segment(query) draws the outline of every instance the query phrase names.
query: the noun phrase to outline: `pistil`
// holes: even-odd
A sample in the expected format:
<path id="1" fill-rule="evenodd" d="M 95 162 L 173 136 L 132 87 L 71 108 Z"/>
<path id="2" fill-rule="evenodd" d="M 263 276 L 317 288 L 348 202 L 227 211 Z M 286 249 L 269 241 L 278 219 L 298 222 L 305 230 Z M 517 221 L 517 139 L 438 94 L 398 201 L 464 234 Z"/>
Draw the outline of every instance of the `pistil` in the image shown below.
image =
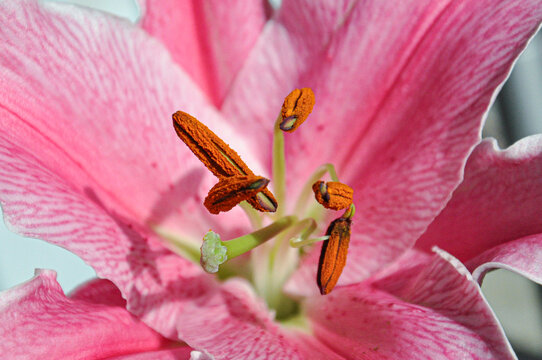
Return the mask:
<path id="1" fill-rule="evenodd" d="M 275 122 L 274 128 L 273 147 L 273 173 L 274 187 L 278 203 L 283 203 L 285 199 L 286 175 L 286 169 L 284 147 L 284 136 L 283 132 L 293 132 L 298 129 L 301 124 L 306 120 L 312 111 L 315 103 L 315 99 L 313 91 L 310 88 L 294 89 L 285 99 L 280 112 Z M 281 216 L 284 211 L 280 209 L 276 216 Z"/>
<path id="2" fill-rule="evenodd" d="M 220 236 L 214 232 L 210 231 L 205 235 L 201 249 L 201 257 L 200 261 L 204 269 L 208 272 L 213 273 L 218 271 L 219 266 L 227 260 L 231 259 L 248 252 L 260 245 L 273 238 L 296 222 L 297 216 L 286 216 L 265 227 L 246 235 L 227 241 L 221 241 Z"/>

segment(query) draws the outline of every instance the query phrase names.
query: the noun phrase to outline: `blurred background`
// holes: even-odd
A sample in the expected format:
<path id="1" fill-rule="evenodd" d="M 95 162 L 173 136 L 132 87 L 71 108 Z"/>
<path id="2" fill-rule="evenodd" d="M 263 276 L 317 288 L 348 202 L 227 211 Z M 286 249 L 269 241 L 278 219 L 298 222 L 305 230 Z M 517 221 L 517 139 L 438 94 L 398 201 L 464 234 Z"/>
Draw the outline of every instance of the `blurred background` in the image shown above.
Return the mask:
<path id="1" fill-rule="evenodd" d="M 519 59 L 513 72 L 490 111 L 483 133 L 483 137 L 495 137 L 503 149 L 523 137 L 537 133 L 542 133 L 542 37 L 539 33 Z M 542 287 L 520 276 L 504 270 L 490 272 L 485 278 L 482 289 L 501 322 L 520 360 L 542 360 Z M 81 283 L 95 276 L 95 272 L 78 257 L 63 249 L 46 243 L 40 240 L 24 238 L 8 231 L 0 220 L 0 291 L 7 289 L 32 277 L 36 268 L 54 269 L 58 274 L 58 280 L 66 293 Z M 100 9 L 128 19 L 133 22 L 138 20 L 139 10 L 134 0 L 53 0 L 59 2 L 69 2 Z M 271 1 L 274 7 L 279 6 L 280 0 Z"/>

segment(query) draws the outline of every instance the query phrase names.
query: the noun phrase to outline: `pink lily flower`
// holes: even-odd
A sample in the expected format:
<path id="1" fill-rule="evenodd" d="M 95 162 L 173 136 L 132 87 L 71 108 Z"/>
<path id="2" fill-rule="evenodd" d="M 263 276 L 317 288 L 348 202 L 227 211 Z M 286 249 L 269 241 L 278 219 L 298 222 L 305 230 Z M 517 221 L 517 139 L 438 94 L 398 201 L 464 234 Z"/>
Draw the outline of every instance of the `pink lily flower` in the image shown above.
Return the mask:
<path id="1" fill-rule="evenodd" d="M 287 1 L 273 14 L 260 2 L 142 1 L 142 19 L 138 26 L 96 11 L 32 0 L 0 2 L 0 199 L 8 226 L 15 232 L 57 244 L 77 254 L 120 290 L 127 310 L 159 334 L 216 358 L 359 359 L 417 358 L 514 359 L 514 355 L 500 325 L 480 292 L 479 283 L 488 269 L 505 266 L 540 282 L 541 224 L 536 212 L 541 195 L 542 137 L 530 137 L 504 151 L 479 136 L 485 113 L 516 59 L 542 21 L 542 2 L 535 0 L 407 1 Z M 333 163 L 342 181 L 354 189 L 355 214 L 347 263 L 337 286 L 330 295 L 320 296 L 315 281 L 320 244 L 301 253 L 279 237 L 224 265 L 221 278 L 203 272 L 194 253 L 209 228 L 228 240 L 255 230 L 262 218 L 247 218 L 239 207 L 226 214 L 210 215 L 201 203 L 216 180 L 175 136 L 170 115 L 178 109 L 194 115 L 231 145 L 254 171 L 272 179 L 271 186 L 281 185 L 272 172 L 273 124 L 285 96 L 296 87 L 312 87 L 317 98 L 313 113 L 295 134 L 286 134 L 286 192 L 279 197 L 279 213 L 301 219 L 311 216 L 322 233 L 335 215 L 302 198 L 307 180 L 322 164 Z M 14 353 L 22 348 L 32 349 L 33 342 L 24 334 L 48 322 L 23 310 L 28 298 L 52 320 L 68 316 L 52 310 L 81 305 L 63 297 L 49 275 L 41 275 L 2 300 L 0 330 L 9 340 L 0 343 L 1 353 Z M 50 337 L 65 339 L 38 350 L 51 355 L 69 344 L 65 333 L 56 331 Z M 145 327 L 148 337 L 142 351 L 162 349 L 158 335 Z M 72 332 L 74 345 L 84 347 L 85 338 L 93 335 Z M 51 300 L 38 297 L 40 285 L 56 294 Z M 144 326 L 132 318 L 116 332 L 131 328 Z M 4 330 L 18 328 L 18 322 L 29 324 L 18 334 Z M 98 320 L 96 328 L 110 326 Z"/>

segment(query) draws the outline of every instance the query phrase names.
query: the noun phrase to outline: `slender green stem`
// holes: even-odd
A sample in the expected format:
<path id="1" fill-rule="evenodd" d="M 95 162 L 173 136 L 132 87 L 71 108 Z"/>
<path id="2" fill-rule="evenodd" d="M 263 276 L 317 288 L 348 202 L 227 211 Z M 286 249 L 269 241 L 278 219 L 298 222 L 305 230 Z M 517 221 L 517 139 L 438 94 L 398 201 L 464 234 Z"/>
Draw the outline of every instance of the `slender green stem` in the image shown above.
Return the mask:
<path id="1" fill-rule="evenodd" d="M 319 180 L 328 172 L 332 181 L 339 181 L 334 167 L 331 163 L 327 163 L 318 167 L 309 178 L 303 187 L 300 195 L 294 209 L 296 214 L 298 214 L 302 212 L 307 201 L 310 197 L 312 193 L 312 186 L 315 182 Z"/>
<path id="2" fill-rule="evenodd" d="M 286 216 L 265 227 L 254 232 L 228 241 L 222 243 L 227 249 L 227 253 L 228 259 L 230 259 L 245 253 L 264 243 L 277 235 L 297 221 L 297 216 Z"/>
<path id="3" fill-rule="evenodd" d="M 295 248 L 299 248 L 304 246 L 313 244 L 317 242 L 324 241 L 329 239 L 329 236 L 324 236 L 312 238 L 308 238 L 304 239 L 298 238 L 294 238 L 290 239 L 290 245 Z"/>
<path id="4" fill-rule="evenodd" d="M 272 168 L 273 166 L 273 184 L 277 201 L 279 205 L 276 215 L 278 217 L 282 216 L 285 206 L 284 202 L 285 198 L 286 179 L 286 171 L 284 147 L 284 136 L 283 132 L 280 128 L 281 114 L 279 114 L 274 126 L 273 149 Z"/>
<path id="5" fill-rule="evenodd" d="M 329 163 L 324 165 L 329 173 L 331 180 L 337 182 L 339 181 L 335 168 L 332 164 Z"/>
<path id="6" fill-rule="evenodd" d="M 317 226 L 316 221 L 311 218 L 307 218 L 302 220 L 298 223 L 298 227 L 302 228 L 304 227 L 303 231 L 298 235 L 294 237 L 290 238 L 290 246 L 297 248 L 303 245 L 298 244 L 303 244 L 310 235 L 316 230 Z"/>

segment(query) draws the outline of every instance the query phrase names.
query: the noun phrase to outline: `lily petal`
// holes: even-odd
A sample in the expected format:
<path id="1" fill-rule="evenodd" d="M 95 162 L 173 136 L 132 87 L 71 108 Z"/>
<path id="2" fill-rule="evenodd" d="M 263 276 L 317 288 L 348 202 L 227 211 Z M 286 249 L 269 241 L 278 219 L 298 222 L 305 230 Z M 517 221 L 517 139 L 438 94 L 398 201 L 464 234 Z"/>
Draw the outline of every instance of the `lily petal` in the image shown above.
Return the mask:
<path id="1" fill-rule="evenodd" d="M 536 135 L 522 139 L 507 149 L 501 150 L 494 139 L 485 140 L 477 146 L 469 158 L 465 170 L 464 180 L 454 192 L 451 200 L 418 241 L 416 247 L 427 251 L 431 246 L 436 245 L 446 250 L 468 265 L 471 271 L 485 262 L 496 263 L 484 267 L 484 273 L 490 268 L 498 265 L 519 272 L 539 282 L 542 280 L 542 272 L 536 259 L 542 256 L 542 234 L 542 220 L 540 216 L 540 205 L 542 201 L 542 135 Z M 475 276 L 481 280 L 481 268 Z"/>
<path id="2" fill-rule="evenodd" d="M 440 250 L 424 264 L 402 269 L 396 273 L 372 283 L 367 282 L 337 288 L 330 294 L 324 297 L 315 297 L 308 303 L 308 314 L 313 320 L 315 336 L 340 354 L 355 359 L 409 358 L 426 359 L 515 359 L 514 355 L 499 324 L 480 291 L 479 287 L 462 264 L 447 253 Z"/>
<path id="3" fill-rule="evenodd" d="M 90 302 L 96 304 L 125 307 L 126 305 L 126 300 L 122 296 L 120 290 L 111 281 L 104 279 L 95 279 L 89 281 L 73 290 L 68 296 L 72 299 Z"/>
<path id="4" fill-rule="evenodd" d="M 542 264 L 542 233 L 536 235 L 528 236 L 514 241 L 510 241 L 490 249 L 475 257 L 467 262 L 467 266 L 471 269 L 474 279 L 481 283 L 486 273 L 491 270 L 500 268 L 515 272 L 526 277 L 532 281 L 542 284 L 542 270 L 540 264 Z"/>
<path id="5" fill-rule="evenodd" d="M 125 355 L 109 358 L 106 360 L 174 360 L 187 359 L 185 360 L 194 359 L 190 356 L 193 352 L 189 347 L 185 346 L 180 348 L 172 349 L 161 350 L 135 354 Z M 203 358 L 202 360 L 208 360 Z"/>
<path id="6" fill-rule="evenodd" d="M 197 238 L 211 227 L 226 237 L 235 236 L 249 223 L 243 216 L 226 215 L 231 221 L 218 223 L 200 204 L 214 180 L 175 135 L 171 123 L 171 113 L 181 108 L 197 116 L 211 128 L 220 126 L 221 134 L 226 141 L 231 141 L 235 134 L 186 74 L 172 61 L 166 49 L 143 31 L 122 20 L 99 12 L 61 4 L 25 0 L 21 1 L 3 1 L 0 5 L 0 90 L 0 127 L 4 138 L 31 153 L 39 154 L 40 163 L 81 192 L 93 192 L 106 207 L 123 216 L 181 231 L 189 238 Z M 237 150 L 248 155 L 245 159 L 251 167 L 250 154 L 241 140 L 236 142 Z M 229 230 L 223 228 L 229 223 Z"/>
<path id="7" fill-rule="evenodd" d="M 199 360 L 213 360 L 209 358 L 195 358 L 190 356 L 195 352 L 188 347 L 181 347 L 183 348 L 170 349 L 154 351 L 142 353 L 119 356 L 119 357 L 108 358 L 107 360 L 182 360 L 180 359 L 190 360 L 194 359 Z"/>
<path id="8" fill-rule="evenodd" d="M 279 93 L 286 94 L 294 87 L 311 86 L 315 92 L 316 104 L 310 117 L 299 131 L 287 139 L 288 178 L 298 181 L 289 185 L 289 191 L 298 189 L 304 179 L 322 163 L 335 163 L 342 182 L 349 184 L 354 189 L 357 220 L 351 230 L 362 235 L 350 242 L 350 249 L 359 256 L 348 262 L 344 271 L 358 274 L 359 281 L 399 256 L 415 242 L 449 199 L 451 193 L 461 180 L 465 159 L 478 141 L 482 120 L 500 85 L 506 78 L 515 60 L 537 29 L 542 18 L 542 8 L 539 1 L 507 0 L 489 1 L 404 1 L 400 3 L 373 1 L 354 2 L 342 18 L 323 27 L 330 32 L 319 42 L 308 36 L 304 42 L 303 33 L 313 34 L 311 26 L 321 26 L 320 22 L 301 21 L 297 12 L 282 11 L 275 25 L 267 29 L 238 77 L 224 109 L 227 115 L 236 113 L 239 119 L 255 119 L 254 128 L 271 127 L 272 117 L 266 112 L 264 117 L 254 111 L 264 105 L 260 103 L 243 108 L 228 104 L 248 104 L 255 94 L 267 93 L 266 102 L 278 110 L 281 100 Z M 281 15 L 300 27 L 288 29 Z M 257 140 L 261 147 L 267 140 L 263 136 Z"/>
<path id="9" fill-rule="evenodd" d="M 152 35 L 160 39 L 166 46 L 172 55 L 174 60 L 188 73 L 195 82 L 209 97 L 216 106 L 220 106 L 229 87 L 236 74 L 243 64 L 259 36 L 266 20 L 264 1 L 260 0 L 243 1 L 217 0 L 203 2 L 198 0 L 140 0 L 142 11 L 141 27 Z"/>
<path id="10" fill-rule="evenodd" d="M 1 353 L 11 359 L 34 359 L 53 358 L 88 359 L 101 358 L 168 349 L 163 354 L 171 351 L 174 344 L 149 328 L 133 316 L 123 307 L 112 305 L 95 304 L 65 297 L 53 271 L 42 270 L 37 272 L 36 277 L 26 283 L 2 293 L 0 305 L 0 335 L 2 339 L 0 346 Z M 175 350 L 186 353 L 191 349 L 187 348 Z"/>

